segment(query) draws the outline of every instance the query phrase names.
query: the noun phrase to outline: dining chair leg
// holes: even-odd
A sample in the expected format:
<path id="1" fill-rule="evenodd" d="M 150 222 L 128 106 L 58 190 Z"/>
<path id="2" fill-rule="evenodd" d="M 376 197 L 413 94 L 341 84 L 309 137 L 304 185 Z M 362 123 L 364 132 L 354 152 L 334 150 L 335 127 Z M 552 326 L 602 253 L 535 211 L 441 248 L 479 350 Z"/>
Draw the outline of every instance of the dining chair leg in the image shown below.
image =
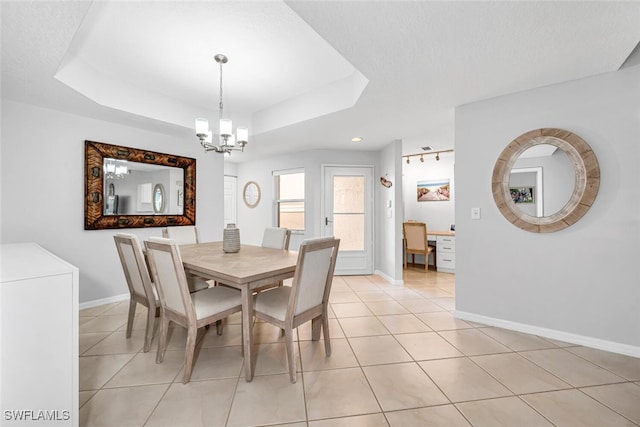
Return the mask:
<path id="1" fill-rule="evenodd" d="M 326 356 L 331 356 L 330 331 L 329 333 L 328 317 L 326 311 L 322 316 L 322 322 L 323 336 L 325 344 L 325 352 Z"/>
<path id="2" fill-rule="evenodd" d="M 219 336 L 223 334 L 223 320 L 221 319 L 217 321 L 216 322 L 216 332 Z"/>
<path id="3" fill-rule="evenodd" d="M 197 335 L 197 328 L 194 326 L 190 326 L 187 331 L 187 341 L 186 346 L 185 357 L 184 372 L 183 383 L 187 384 L 190 380 L 193 366 L 193 360 L 195 351 L 195 347 Z"/>
<path id="4" fill-rule="evenodd" d="M 145 333 L 145 340 L 143 350 L 145 353 L 150 351 L 153 336 L 153 332 L 155 320 L 155 314 L 156 310 L 148 306 L 147 315 L 147 321 Z"/>
<path id="5" fill-rule="evenodd" d="M 130 300 L 128 315 L 127 327 L 126 332 L 126 338 L 130 338 L 131 337 L 133 325 L 137 303 L 134 299 L 135 298 L 131 297 Z"/>
<path id="6" fill-rule="evenodd" d="M 156 363 L 162 363 L 166 349 L 167 345 L 167 336 L 168 332 L 169 320 L 165 316 L 161 316 L 161 321 L 159 334 L 158 341 L 158 348 L 157 352 Z"/>
<path id="7" fill-rule="evenodd" d="M 285 328 L 285 334 L 286 350 L 289 372 L 290 379 L 291 383 L 296 383 L 297 379 L 296 372 L 296 365 L 294 357 L 295 356 L 293 340 L 293 328 Z"/>
<path id="8" fill-rule="evenodd" d="M 317 341 L 320 339 L 320 335 L 322 324 L 320 317 L 315 317 L 317 318 L 312 319 L 312 341 Z"/>

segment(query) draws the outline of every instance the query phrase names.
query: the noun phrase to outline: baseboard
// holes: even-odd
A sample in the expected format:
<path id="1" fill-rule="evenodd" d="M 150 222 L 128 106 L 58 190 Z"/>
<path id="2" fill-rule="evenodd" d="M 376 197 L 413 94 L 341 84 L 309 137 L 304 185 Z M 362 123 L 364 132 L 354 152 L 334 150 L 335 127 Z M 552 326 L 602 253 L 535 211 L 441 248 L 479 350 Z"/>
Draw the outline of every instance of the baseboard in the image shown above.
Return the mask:
<path id="1" fill-rule="evenodd" d="M 514 322 L 456 310 L 455 317 L 460 319 L 502 328 L 515 331 L 531 334 L 543 337 L 611 352 L 625 355 L 640 358 L 640 347 L 590 337 L 531 325 Z"/>
<path id="2" fill-rule="evenodd" d="M 401 280 L 396 280 L 381 271 L 375 269 L 374 274 L 375 274 L 381 277 L 391 284 L 396 285 L 403 285 L 405 281 Z"/>
<path id="3" fill-rule="evenodd" d="M 119 295 L 91 301 L 85 302 L 79 304 L 79 309 L 81 310 L 98 306 L 110 303 L 123 301 L 129 299 L 129 293 Z"/>

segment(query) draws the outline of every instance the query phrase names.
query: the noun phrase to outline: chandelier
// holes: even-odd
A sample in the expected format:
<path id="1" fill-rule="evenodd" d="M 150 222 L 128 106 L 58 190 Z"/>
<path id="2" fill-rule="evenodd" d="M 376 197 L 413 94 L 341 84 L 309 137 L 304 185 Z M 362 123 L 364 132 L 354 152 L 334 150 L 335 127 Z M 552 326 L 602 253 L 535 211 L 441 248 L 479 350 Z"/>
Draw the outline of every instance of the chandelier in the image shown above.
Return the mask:
<path id="1" fill-rule="evenodd" d="M 126 177 L 129 173 L 127 165 L 124 161 L 118 161 L 114 159 L 105 159 L 105 164 L 104 166 L 106 179 L 122 179 Z"/>
<path id="2" fill-rule="evenodd" d="M 245 146 L 248 142 L 248 128 L 244 127 L 238 127 L 236 135 L 233 134 L 232 121 L 223 115 L 222 86 L 222 65 L 228 62 L 228 58 L 222 54 L 217 54 L 214 58 L 216 62 L 220 65 L 220 89 L 219 112 L 219 134 L 214 134 L 209 128 L 208 120 L 203 118 L 196 118 L 195 122 L 196 130 L 196 135 L 199 139 L 206 152 L 213 151 L 230 155 L 232 151 L 236 150 L 243 151 Z M 215 137 L 217 144 L 212 143 Z"/>

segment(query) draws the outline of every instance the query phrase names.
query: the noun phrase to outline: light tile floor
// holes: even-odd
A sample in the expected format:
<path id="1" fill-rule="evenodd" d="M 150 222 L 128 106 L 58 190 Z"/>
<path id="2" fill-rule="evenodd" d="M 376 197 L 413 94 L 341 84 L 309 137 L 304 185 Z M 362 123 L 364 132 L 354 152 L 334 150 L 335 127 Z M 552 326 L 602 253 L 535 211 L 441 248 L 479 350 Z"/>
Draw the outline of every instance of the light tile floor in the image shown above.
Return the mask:
<path id="1" fill-rule="evenodd" d="M 455 305 L 454 274 L 405 270 L 405 286 L 390 285 L 377 276 L 336 277 L 332 288 L 330 322 L 333 355 L 325 358 L 323 342 L 312 342 L 309 324 L 298 329 L 296 349 L 298 383 L 289 383 L 283 339 L 276 328 L 264 323 L 256 323 L 257 356 L 254 381 L 247 383 L 244 378 L 239 315 L 229 318 L 222 336 L 215 335 L 215 328 L 200 333 L 191 383 L 181 384 L 186 335 L 181 328 L 172 329 L 167 353 L 162 364 L 155 364 L 156 339 L 150 353 L 142 353 L 145 316 L 143 309 L 136 317 L 133 336 L 125 340 L 127 301 L 80 311 L 80 426 L 243 426 L 266 425 L 324 427 L 333 426 L 555 426 L 640 426 L 640 359 L 624 356 L 459 320 L 452 317 Z"/>

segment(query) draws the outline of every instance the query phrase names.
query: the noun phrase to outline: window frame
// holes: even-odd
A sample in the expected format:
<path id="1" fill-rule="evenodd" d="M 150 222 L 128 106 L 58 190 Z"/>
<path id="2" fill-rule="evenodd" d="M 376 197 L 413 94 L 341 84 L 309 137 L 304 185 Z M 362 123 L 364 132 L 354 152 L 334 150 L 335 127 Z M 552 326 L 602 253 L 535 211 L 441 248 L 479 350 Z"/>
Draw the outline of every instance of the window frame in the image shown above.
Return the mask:
<path id="1" fill-rule="evenodd" d="M 297 202 L 303 204 L 304 228 L 302 229 L 290 229 L 292 234 L 304 234 L 306 229 L 306 221 L 307 217 L 306 212 L 306 173 L 304 168 L 296 168 L 292 169 L 272 171 L 273 179 L 273 225 L 279 228 L 280 208 L 281 203 L 288 203 Z M 279 182 L 279 177 L 283 175 L 287 175 L 300 174 L 304 174 L 305 184 L 303 188 L 304 194 L 304 198 L 300 199 L 280 199 L 279 196 L 280 191 Z"/>

